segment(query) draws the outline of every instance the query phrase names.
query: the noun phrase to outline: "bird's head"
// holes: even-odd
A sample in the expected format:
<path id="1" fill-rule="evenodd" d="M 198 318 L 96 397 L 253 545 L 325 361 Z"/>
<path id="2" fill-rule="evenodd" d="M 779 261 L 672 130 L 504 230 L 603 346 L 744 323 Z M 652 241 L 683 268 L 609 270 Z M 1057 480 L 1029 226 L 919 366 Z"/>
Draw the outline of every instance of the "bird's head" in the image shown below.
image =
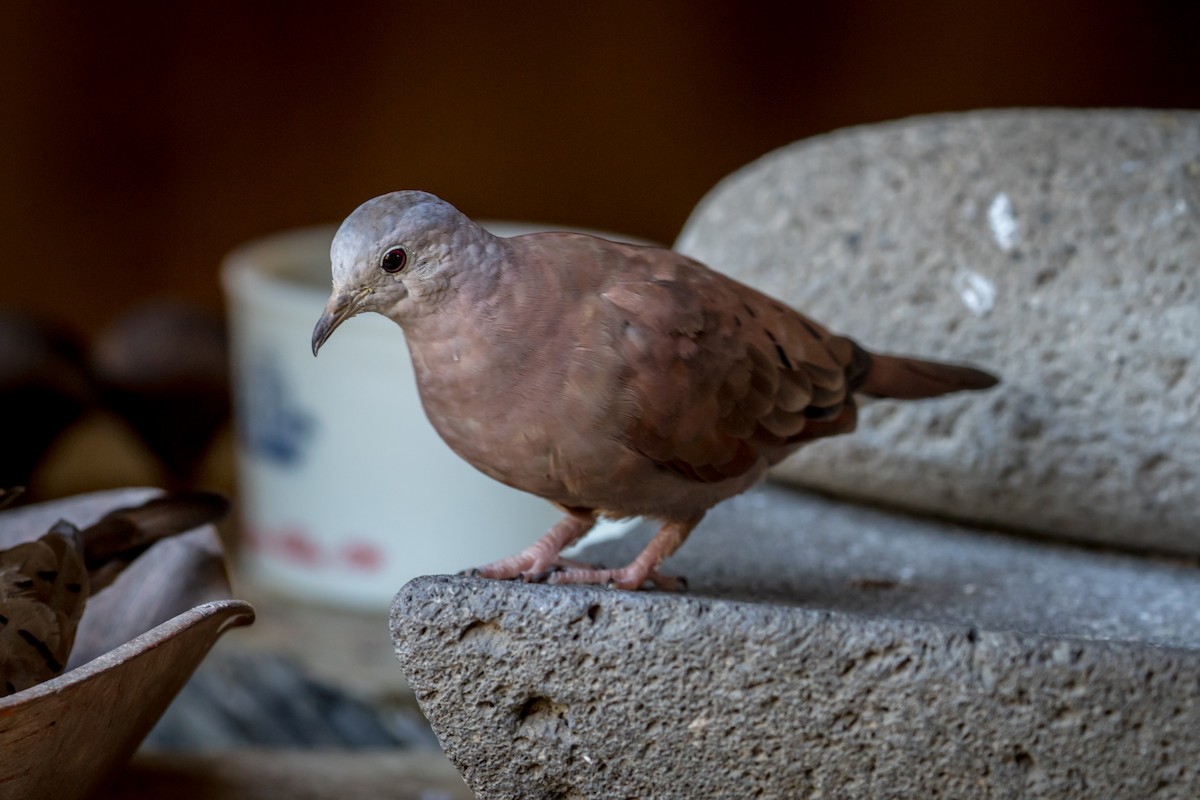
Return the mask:
<path id="1" fill-rule="evenodd" d="M 418 191 L 400 191 L 376 197 L 359 206 L 340 226 L 331 245 L 332 294 L 313 332 L 312 345 L 314 356 L 340 323 L 366 310 L 384 314 L 403 326 L 423 314 L 434 311 L 460 284 L 461 265 L 478 259 L 485 250 L 496 245 L 497 240 L 449 204 L 431 194 Z"/>

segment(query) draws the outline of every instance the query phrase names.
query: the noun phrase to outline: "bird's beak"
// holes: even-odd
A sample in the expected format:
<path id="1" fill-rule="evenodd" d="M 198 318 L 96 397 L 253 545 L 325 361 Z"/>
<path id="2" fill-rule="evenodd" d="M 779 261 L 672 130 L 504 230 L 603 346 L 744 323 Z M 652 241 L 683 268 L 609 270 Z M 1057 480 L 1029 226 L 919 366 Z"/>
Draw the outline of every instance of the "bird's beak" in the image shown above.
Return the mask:
<path id="1" fill-rule="evenodd" d="M 315 326 L 312 337 L 312 352 L 315 357 L 320 348 L 339 325 L 360 311 L 364 302 L 372 294 L 373 289 L 369 287 L 365 287 L 352 291 L 345 291 L 332 295 L 323 314 Z"/>

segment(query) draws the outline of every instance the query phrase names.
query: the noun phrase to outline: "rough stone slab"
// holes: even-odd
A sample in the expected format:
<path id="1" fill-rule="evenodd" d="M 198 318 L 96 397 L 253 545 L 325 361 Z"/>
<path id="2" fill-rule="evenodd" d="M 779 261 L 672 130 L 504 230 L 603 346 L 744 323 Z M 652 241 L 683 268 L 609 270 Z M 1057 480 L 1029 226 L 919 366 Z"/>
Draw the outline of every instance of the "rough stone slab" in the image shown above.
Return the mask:
<path id="1" fill-rule="evenodd" d="M 1200 111 L 1016 110 L 932 116 L 840 131 L 784 147 L 724 179 L 698 206 L 676 245 L 683 251 L 777 296 L 870 347 L 975 362 L 1001 373 L 1006 383 L 998 391 L 913 404 L 879 403 L 864 410 L 857 435 L 814 443 L 779 468 L 779 475 L 822 490 L 988 523 L 1093 541 L 1200 554 L 1200 284 Z"/>
<path id="2" fill-rule="evenodd" d="M 718 506 L 666 568 L 688 575 L 692 589 L 684 595 L 521 584 L 456 577 L 420 577 L 401 589 L 393 608 L 392 633 L 403 669 L 447 754 L 479 798 L 750 797 L 953 798 L 1194 798 L 1200 795 L 1200 570 L 1193 564 L 1145 559 L 969 530 L 767 486 Z M 622 539 L 592 548 L 585 556 L 617 563 L 635 555 L 651 532 L 641 528 Z"/>

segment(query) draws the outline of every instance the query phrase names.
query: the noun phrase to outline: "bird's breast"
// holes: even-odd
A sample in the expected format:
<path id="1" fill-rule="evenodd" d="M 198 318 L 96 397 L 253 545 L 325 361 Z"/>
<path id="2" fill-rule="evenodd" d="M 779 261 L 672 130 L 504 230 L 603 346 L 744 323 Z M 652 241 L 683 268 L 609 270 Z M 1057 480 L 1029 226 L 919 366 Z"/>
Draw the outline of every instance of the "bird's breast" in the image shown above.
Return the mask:
<path id="1" fill-rule="evenodd" d="M 507 484 L 563 503 L 570 499 L 572 485 L 612 461 L 619 446 L 601 430 L 603 421 L 612 414 L 610 380 L 598 359 L 582 343 L 549 331 L 492 331 L 485 336 L 477 331 L 459 331 L 434 339 L 409 340 L 413 363 L 424 410 L 439 435 L 457 454 L 488 475 Z"/>

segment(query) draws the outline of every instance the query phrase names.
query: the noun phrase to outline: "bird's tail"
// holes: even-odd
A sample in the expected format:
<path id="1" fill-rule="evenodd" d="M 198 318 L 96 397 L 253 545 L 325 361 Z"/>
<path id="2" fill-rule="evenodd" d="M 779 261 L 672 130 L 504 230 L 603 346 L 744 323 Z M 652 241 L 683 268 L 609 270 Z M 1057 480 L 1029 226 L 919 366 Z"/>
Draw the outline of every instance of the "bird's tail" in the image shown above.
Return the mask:
<path id="1" fill-rule="evenodd" d="M 862 382 L 856 390 L 868 395 L 896 399 L 922 399 L 960 391 L 982 390 L 996 385 L 1000 381 L 997 377 L 974 367 L 921 360 L 907 357 L 877 354 L 871 354 L 869 367 Z"/>

